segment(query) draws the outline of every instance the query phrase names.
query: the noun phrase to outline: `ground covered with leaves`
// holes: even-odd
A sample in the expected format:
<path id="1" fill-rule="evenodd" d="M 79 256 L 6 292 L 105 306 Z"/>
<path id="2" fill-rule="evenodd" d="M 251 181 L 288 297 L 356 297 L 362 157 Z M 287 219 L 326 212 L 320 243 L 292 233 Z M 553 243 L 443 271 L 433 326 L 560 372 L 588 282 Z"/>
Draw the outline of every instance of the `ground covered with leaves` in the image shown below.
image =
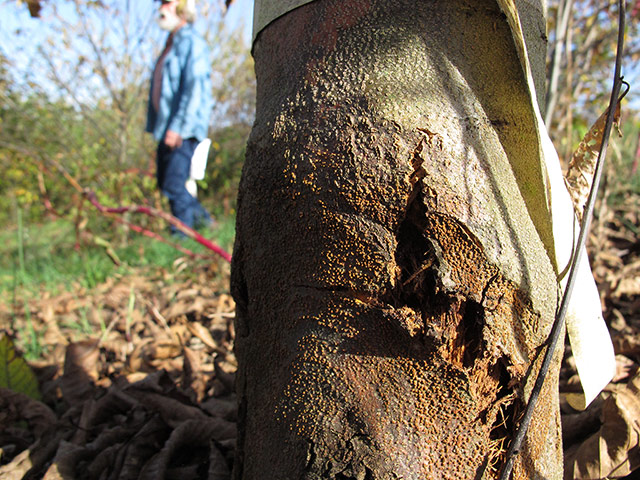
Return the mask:
<path id="1" fill-rule="evenodd" d="M 233 387 L 236 365 L 233 349 L 234 303 L 228 292 L 228 263 L 179 258 L 171 269 L 132 269 L 125 275 L 117 275 L 92 290 L 75 289 L 52 297 L 45 292 L 37 298 L 17 298 L 0 305 L 0 325 L 11 326 L 0 334 L 0 383 L 13 388 L 0 388 L 0 479 L 32 479 L 229 479 L 234 456 L 236 405 Z M 593 227 L 591 242 L 592 262 L 615 347 L 618 371 L 613 381 L 585 412 L 576 412 L 563 400 L 563 438 L 566 457 L 566 478 L 636 478 L 640 464 L 640 374 L 637 369 L 640 358 L 640 204 L 636 202 L 614 209 L 604 209 Z M 578 383 L 568 349 L 560 379 L 563 399 Z M 37 331 L 42 355 L 24 364 L 15 343 L 25 349 Z"/>
<path id="2" fill-rule="evenodd" d="M 562 406 L 563 419 L 563 444 L 565 452 L 565 479 L 640 478 L 640 374 L 638 369 L 640 358 L 640 198 L 630 196 L 625 202 L 614 209 L 600 205 L 591 231 L 590 252 L 594 274 L 601 296 L 605 318 L 609 327 L 616 355 L 616 374 L 613 380 L 593 403 L 584 412 L 575 412 L 565 401 Z M 568 394 L 576 389 L 578 382 L 569 346 L 567 346 L 561 381 L 561 393 Z"/>
<path id="3" fill-rule="evenodd" d="M 234 452 L 236 408 L 233 387 L 236 362 L 232 351 L 234 304 L 228 292 L 228 265 L 220 261 L 205 262 L 182 258 L 175 262 L 173 271 L 145 269 L 112 278 L 91 291 L 77 290 L 50 297 L 44 294 L 41 298 L 0 306 L 0 324 L 13 326 L 4 338 L 28 336 L 30 331 L 42 332 L 42 358 L 28 362 L 37 376 L 38 390 L 35 394 L 22 387 L 30 382 L 19 372 L 4 377 L 15 387 L 0 389 L 0 478 L 7 480 L 20 479 L 229 479 Z M 0 370 L 15 368 L 20 359 L 0 340 Z"/>

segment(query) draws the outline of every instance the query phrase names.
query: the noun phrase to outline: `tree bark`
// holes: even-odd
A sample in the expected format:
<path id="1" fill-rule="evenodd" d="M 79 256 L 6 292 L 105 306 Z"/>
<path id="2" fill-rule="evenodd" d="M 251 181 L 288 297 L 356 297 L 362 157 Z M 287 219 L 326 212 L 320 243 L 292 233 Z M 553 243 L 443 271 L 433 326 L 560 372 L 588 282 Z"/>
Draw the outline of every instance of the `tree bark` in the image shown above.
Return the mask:
<path id="1" fill-rule="evenodd" d="M 543 181 L 538 159 L 527 146 L 537 141 L 527 89 L 508 25 L 494 0 L 411 1 L 407 0 L 321 0 L 302 6 L 273 22 L 258 36 L 254 50 L 258 87 L 256 120 L 248 145 L 240 192 L 231 287 L 237 303 L 236 348 L 238 358 L 239 436 L 234 479 L 495 479 L 520 413 L 532 387 L 557 304 L 558 289 L 546 202 L 527 186 Z M 512 478 L 563 478 L 557 390 L 559 351 Z"/>

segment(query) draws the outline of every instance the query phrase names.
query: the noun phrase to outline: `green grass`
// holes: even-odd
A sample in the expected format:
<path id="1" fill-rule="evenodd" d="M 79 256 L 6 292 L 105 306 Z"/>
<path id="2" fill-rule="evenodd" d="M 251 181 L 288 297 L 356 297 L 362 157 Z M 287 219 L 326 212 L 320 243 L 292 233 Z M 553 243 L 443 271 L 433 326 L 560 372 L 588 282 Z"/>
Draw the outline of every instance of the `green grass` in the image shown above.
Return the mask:
<path id="1" fill-rule="evenodd" d="M 75 237 L 73 225 L 65 221 L 53 221 L 41 224 L 23 225 L 19 217 L 15 226 L 6 228 L 0 232 L 0 297 L 8 300 L 12 296 L 6 294 L 18 288 L 35 293 L 44 288 L 53 294 L 79 287 L 92 288 L 103 282 L 110 276 L 120 272 L 125 272 L 130 267 L 152 266 L 170 269 L 174 261 L 183 254 L 171 246 L 161 242 L 132 232 L 126 246 L 120 247 L 110 244 L 122 265 L 116 266 L 107 253 L 107 247 L 93 244 L 85 245 L 78 249 L 74 249 Z M 216 228 L 202 234 L 228 251 L 232 248 L 235 231 L 235 218 L 221 218 Z M 205 254 L 210 253 L 206 248 L 191 240 L 185 240 L 183 246 L 197 253 Z"/>

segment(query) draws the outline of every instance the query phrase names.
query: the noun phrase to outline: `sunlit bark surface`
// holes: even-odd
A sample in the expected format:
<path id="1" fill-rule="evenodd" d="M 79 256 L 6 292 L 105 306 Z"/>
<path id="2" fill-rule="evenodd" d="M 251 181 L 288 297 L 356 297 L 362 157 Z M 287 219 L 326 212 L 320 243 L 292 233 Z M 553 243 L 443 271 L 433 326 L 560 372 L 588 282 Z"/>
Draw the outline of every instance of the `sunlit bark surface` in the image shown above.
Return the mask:
<path id="1" fill-rule="evenodd" d="M 494 1 L 323 0 L 303 6 L 272 23 L 259 35 L 254 48 L 258 86 L 257 118 L 249 143 L 240 194 L 231 286 L 237 303 L 238 394 L 240 399 L 239 440 L 234 476 L 238 479 L 495 479 L 518 416 L 528 395 L 557 303 L 556 275 L 545 248 L 544 221 L 544 201 L 527 191 L 527 182 L 538 180 L 537 161 L 525 146 L 536 139 L 525 86 L 506 21 Z M 515 479 L 562 478 L 556 364 L 544 389 L 524 452 L 515 466 Z"/>

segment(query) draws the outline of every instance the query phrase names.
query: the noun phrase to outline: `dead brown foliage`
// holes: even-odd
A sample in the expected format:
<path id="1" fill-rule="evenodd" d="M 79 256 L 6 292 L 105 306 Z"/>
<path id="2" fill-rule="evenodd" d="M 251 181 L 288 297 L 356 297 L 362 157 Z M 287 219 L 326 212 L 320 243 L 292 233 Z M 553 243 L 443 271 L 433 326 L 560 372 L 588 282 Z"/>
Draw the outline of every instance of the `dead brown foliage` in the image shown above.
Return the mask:
<path id="1" fill-rule="evenodd" d="M 136 272 L 112 279 L 92 291 L 79 290 L 27 301 L 27 306 L 36 331 L 41 332 L 47 354 L 34 364 L 44 399 L 41 403 L 10 391 L 0 391 L 0 479 L 229 479 L 234 455 L 236 408 L 234 384 L 236 364 L 233 352 L 234 303 L 228 293 L 228 264 L 207 265 L 184 259 L 174 272 Z M 640 464 L 640 401 L 638 364 L 640 360 L 640 200 L 631 200 L 615 210 L 600 206 L 590 240 L 592 262 L 617 355 L 618 371 L 615 379 L 585 412 L 576 412 L 563 401 L 563 436 L 566 458 L 566 478 L 631 478 Z M 4 327 L 14 317 L 15 334 L 28 318 L 21 301 L 12 305 L 0 304 L 0 322 Z M 561 393 L 571 392 L 578 383 L 568 349 L 562 373 Z M 87 335 L 79 330 L 84 321 L 97 334 Z M 196 272 L 184 277 L 180 270 Z"/>
<path id="2" fill-rule="evenodd" d="M 563 404 L 563 438 L 565 453 L 565 479 L 636 478 L 640 464 L 640 388 L 640 275 L 640 199 L 630 195 L 624 204 L 613 209 L 600 202 L 597 217 L 592 228 L 589 246 L 594 274 L 600 291 L 603 307 L 613 342 L 616 355 L 617 372 L 613 380 L 594 402 L 583 412 L 575 412 L 567 403 Z M 578 381 L 568 346 L 561 385 L 561 394 L 574 391 Z"/>
<path id="3" fill-rule="evenodd" d="M 42 333 L 46 353 L 40 361 L 33 363 L 43 395 L 43 403 L 9 391 L 0 391 L 0 479 L 202 479 L 221 480 L 229 478 L 234 453 L 236 408 L 233 387 L 236 364 L 232 350 L 234 303 L 227 291 L 228 266 L 221 263 L 212 265 L 192 264 L 176 265 L 176 270 L 197 270 L 189 276 L 174 272 L 140 272 L 110 280 L 93 291 L 78 290 L 51 297 L 44 293 L 40 299 L 28 300 L 27 305 L 35 330 Z M 24 307 L 0 305 L 0 323 L 7 326 L 15 314 L 14 335 L 21 331 L 28 317 Z M 89 325 L 95 334 L 82 333 Z"/>

